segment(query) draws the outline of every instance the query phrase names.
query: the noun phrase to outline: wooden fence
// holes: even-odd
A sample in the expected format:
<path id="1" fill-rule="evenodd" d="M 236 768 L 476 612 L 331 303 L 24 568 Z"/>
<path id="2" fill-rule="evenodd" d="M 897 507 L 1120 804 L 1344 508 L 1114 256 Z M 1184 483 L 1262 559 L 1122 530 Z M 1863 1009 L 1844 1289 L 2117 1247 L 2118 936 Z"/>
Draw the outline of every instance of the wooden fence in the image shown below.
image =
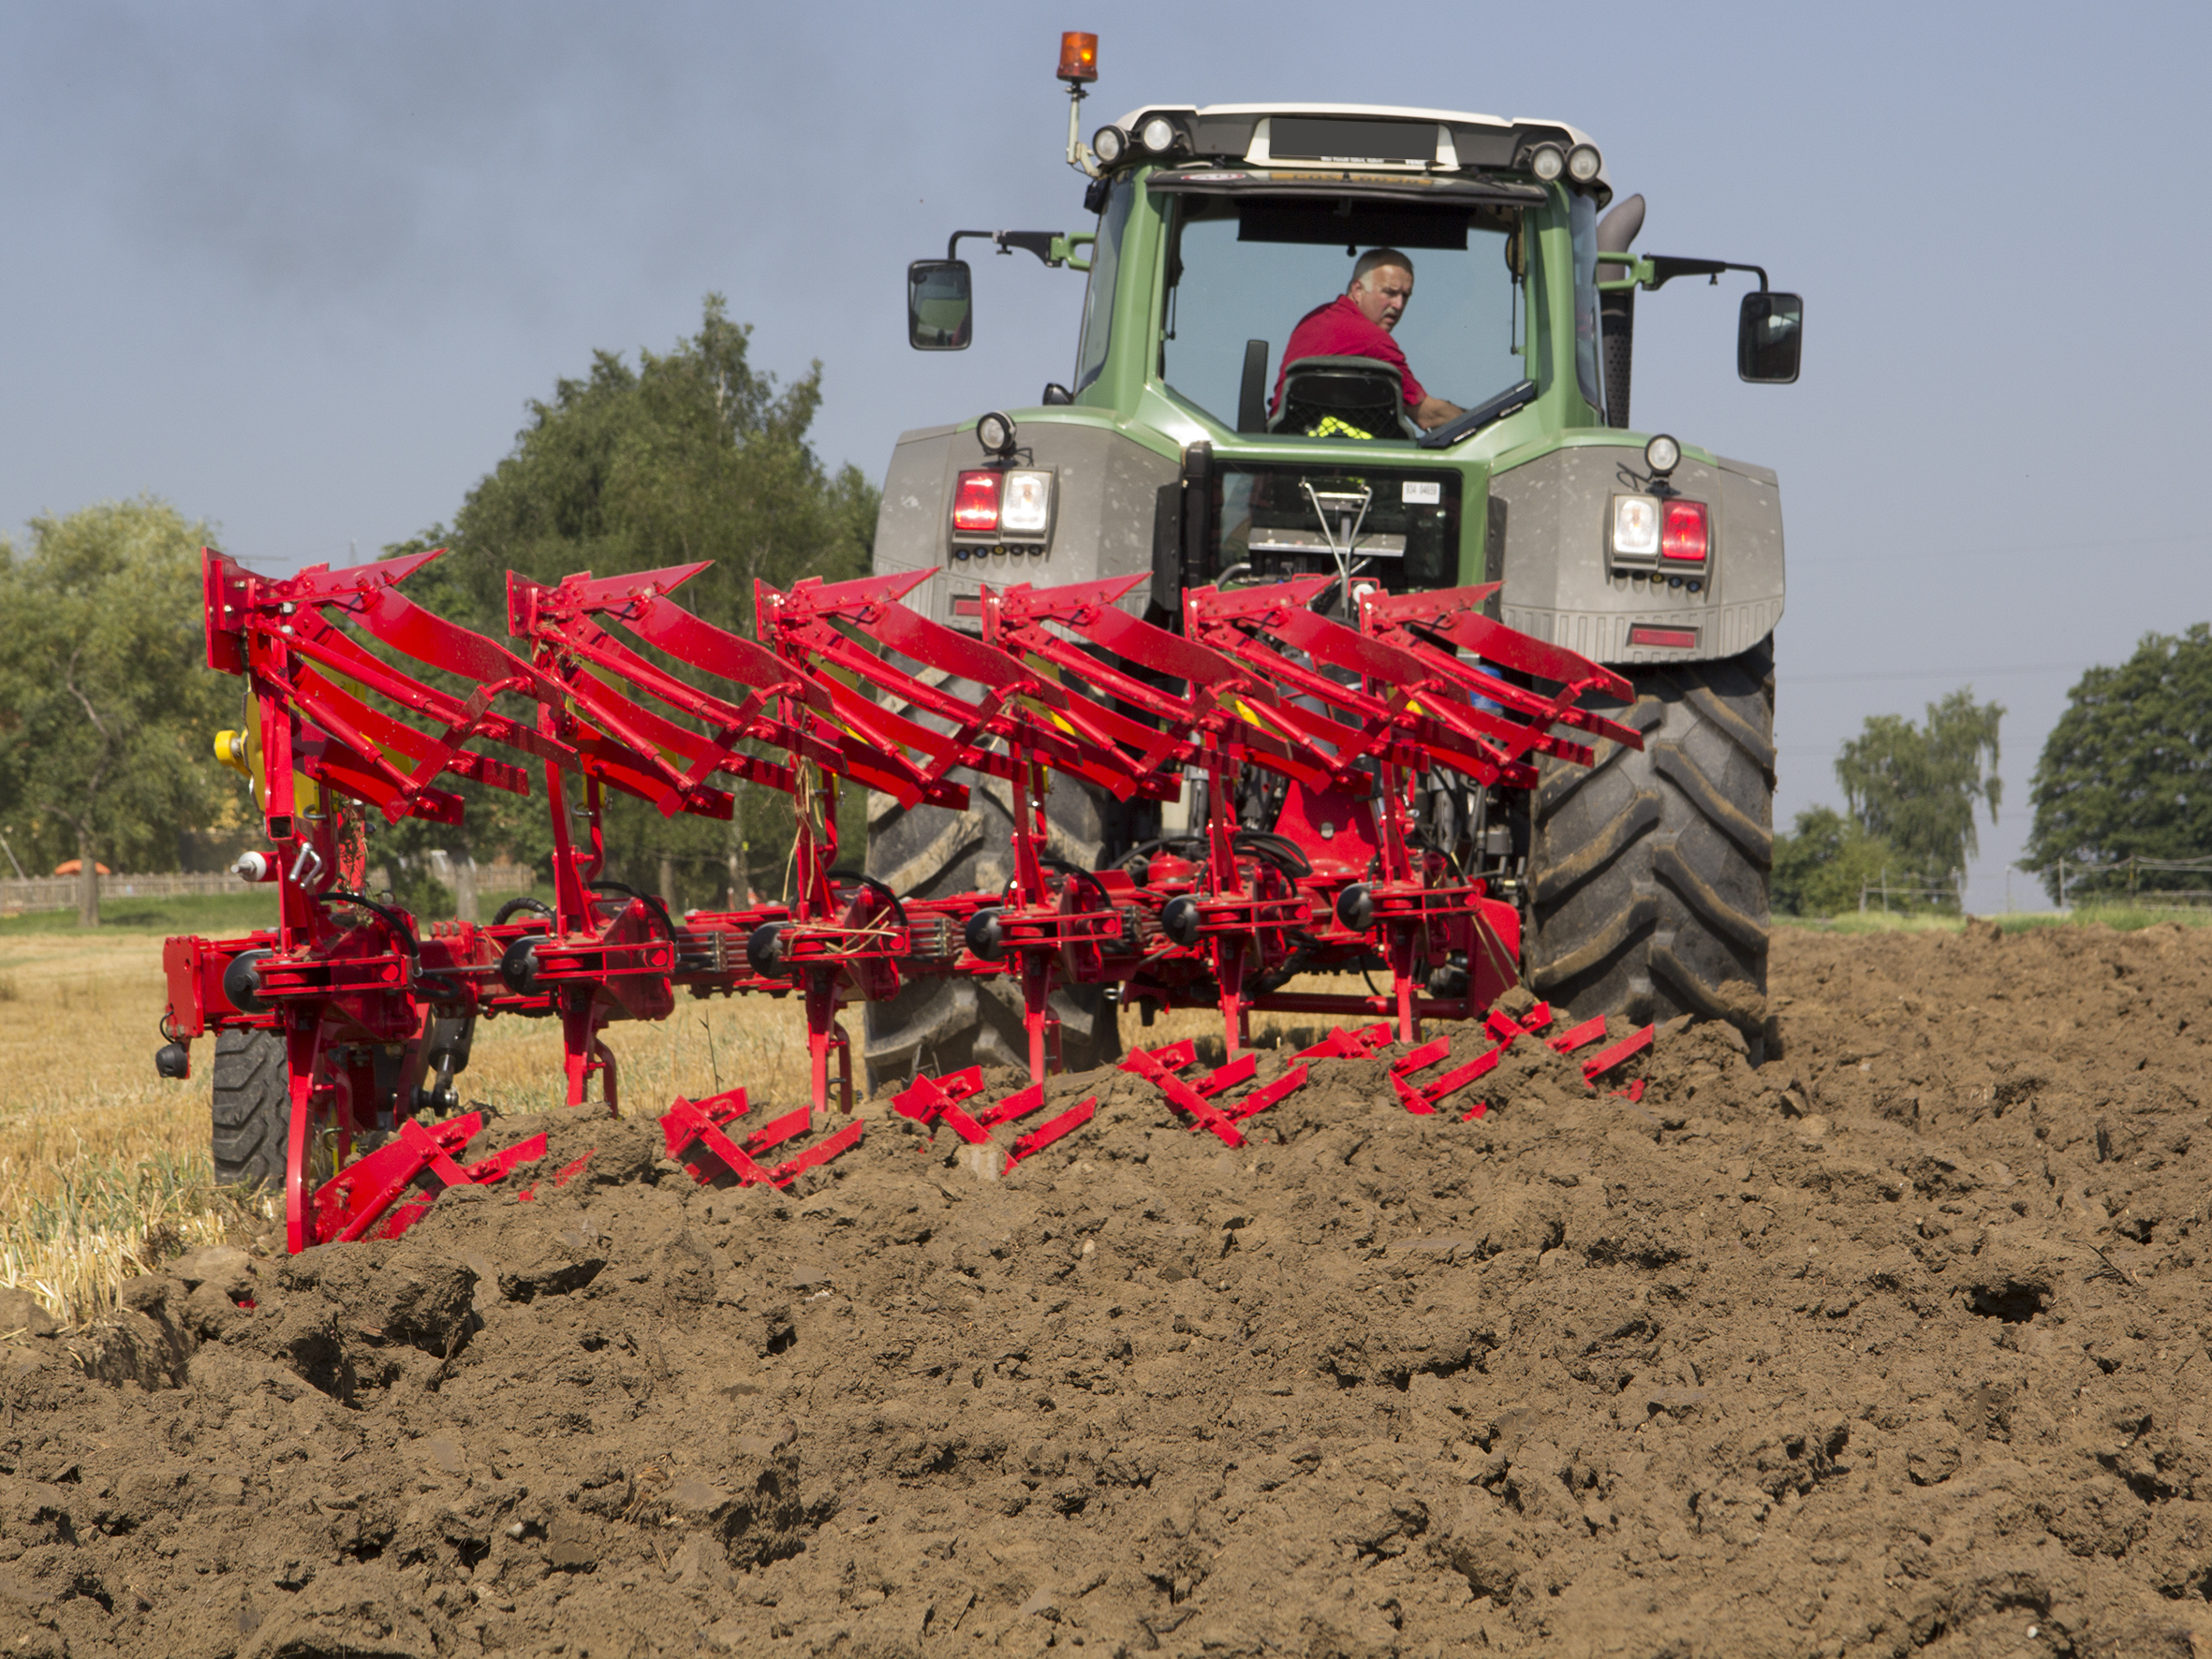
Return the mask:
<path id="1" fill-rule="evenodd" d="M 107 874 L 98 878 L 102 903 L 132 898 L 167 898 L 231 893 L 243 890 L 239 878 L 226 871 L 211 872 Z M 0 879 L 0 916 L 75 910 L 79 903 L 79 878 L 74 875 Z M 479 865 L 474 869 L 477 893 L 489 895 L 528 892 L 534 885 L 534 871 L 528 864 Z M 390 885 L 381 869 L 370 871 L 372 888 Z"/>
<path id="2" fill-rule="evenodd" d="M 2060 859 L 2054 865 L 2025 871 L 2039 877 L 2057 874 L 2057 903 L 2062 910 L 2080 903 L 2096 905 L 2125 904 L 2131 907 L 2156 909 L 2198 909 L 2212 902 L 2212 885 L 2184 886 L 2174 877 L 2212 884 L 2212 858 L 2156 859 L 2131 855 L 2126 858 L 2089 863 Z M 2116 880 L 2123 871 L 2127 879 L 2125 897 L 2120 894 Z"/>
<path id="3" fill-rule="evenodd" d="M 238 890 L 239 878 L 226 872 L 143 874 L 109 874 L 98 878 L 102 900 L 214 894 Z M 0 879 L 0 915 L 76 909 L 79 903 L 79 876 L 60 876 Z"/>

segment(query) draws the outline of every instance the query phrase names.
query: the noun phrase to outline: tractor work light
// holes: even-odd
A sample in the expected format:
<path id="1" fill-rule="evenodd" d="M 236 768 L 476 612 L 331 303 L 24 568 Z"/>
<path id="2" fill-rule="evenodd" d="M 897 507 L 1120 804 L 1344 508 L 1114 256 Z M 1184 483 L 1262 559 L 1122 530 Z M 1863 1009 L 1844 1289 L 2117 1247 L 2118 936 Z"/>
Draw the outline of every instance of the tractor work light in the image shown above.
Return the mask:
<path id="1" fill-rule="evenodd" d="M 1108 125 L 1100 128 L 1093 135 L 1090 147 L 1100 165 L 1110 168 L 1117 164 L 1127 151 L 1128 138 L 1118 126 Z"/>
<path id="2" fill-rule="evenodd" d="M 1174 146 L 1176 133 L 1173 124 L 1163 116 L 1155 116 L 1143 123 L 1139 134 L 1140 141 L 1147 151 L 1157 154 L 1165 154 Z"/>
<path id="3" fill-rule="evenodd" d="M 965 536 L 995 536 L 999 529 L 1001 494 L 1001 475 L 994 470 L 962 471 L 957 480 L 952 509 L 952 525 L 954 534 Z"/>
<path id="4" fill-rule="evenodd" d="M 1660 557 L 1666 561 L 1687 564 L 1703 564 L 1709 555 L 1708 508 L 1704 503 L 1676 499 L 1665 503 L 1659 543 Z"/>
<path id="5" fill-rule="evenodd" d="M 1098 74 L 1098 36 L 1094 33 L 1069 31 L 1062 34 L 1057 78 L 1070 84 L 1095 81 Z"/>
<path id="6" fill-rule="evenodd" d="M 1010 539 L 1044 540 L 1051 520 L 1053 474 L 1043 470 L 1015 470 L 1006 473 L 998 526 L 1002 536 Z"/>
<path id="7" fill-rule="evenodd" d="M 1566 169 L 1567 157 L 1557 145 L 1546 142 L 1536 146 L 1529 158 L 1529 169 L 1539 180 L 1548 183 L 1558 178 Z"/>
<path id="8" fill-rule="evenodd" d="M 985 451 L 995 456 L 1003 456 L 1010 452 L 1013 448 L 1016 428 L 1010 417 L 993 410 L 979 418 L 976 431 L 979 442 Z"/>
<path id="9" fill-rule="evenodd" d="M 1648 565 L 1655 561 L 1660 547 L 1660 504 L 1655 496 L 1638 493 L 1615 495 L 1611 545 L 1615 562 Z"/>
<path id="10" fill-rule="evenodd" d="M 1662 433 L 1654 436 L 1646 445 L 1644 454 L 1647 466 L 1655 477 L 1665 477 L 1672 474 L 1682 459 L 1680 444 L 1670 435 Z"/>
<path id="11" fill-rule="evenodd" d="M 1600 154 L 1594 145 L 1585 142 L 1575 145 L 1566 157 L 1566 170 L 1570 178 L 1579 184 L 1587 184 L 1595 180 L 1602 166 Z"/>

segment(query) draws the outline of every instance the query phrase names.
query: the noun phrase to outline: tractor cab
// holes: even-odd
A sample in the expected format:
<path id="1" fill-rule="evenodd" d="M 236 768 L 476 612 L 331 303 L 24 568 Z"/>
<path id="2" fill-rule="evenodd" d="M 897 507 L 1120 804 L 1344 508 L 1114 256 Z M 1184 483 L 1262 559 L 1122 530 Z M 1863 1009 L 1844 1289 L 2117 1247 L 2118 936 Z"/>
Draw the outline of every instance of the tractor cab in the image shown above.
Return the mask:
<path id="1" fill-rule="evenodd" d="M 1118 235 L 1116 267 L 1138 277 L 1123 199 L 1142 194 L 1159 205 L 1146 286 L 1157 295 L 1158 379 L 1172 399 L 1227 434 L 1413 444 L 1445 423 L 1422 409 L 1475 410 L 1531 380 L 1527 320 L 1529 262 L 1523 253 L 1531 217 L 1550 206 L 1544 188 L 1531 182 L 1434 165 L 1433 153 L 1453 151 L 1448 124 L 1407 118 L 1257 115 L 1231 125 L 1213 111 L 1192 111 L 1179 127 L 1231 147 L 1250 130 L 1243 154 L 1107 173 L 1100 245 Z M 1075 390 L 1079 398 L 1104 373 L 1113 326 L 1105 294 L 1095 289 L 1086 305 Z M 1595 343 L 1596 263 L 1583 259 L 1578 301 Z M 1579 194 L 1569 200 L 1570 216 L 1593 253 L 1594 198 Z M 1383 152 L 1352 167 L 1320 159 L 1361 149 Z M 1166 114 L 1129 116 L 1140 132 L 1173 123 Z M 1355 275 L 1374 299 L 1364 308 L 1351 301 Z M 1602 398 L 1590 352 L 1587 401 Z M 1254 153 L 1279 158 L 1262 168 L 1246 159 Z M 1098 139 L 1117 148 L 1110 127 Z M 1464 425 L 1442 442 L 1469 435 Z"/>
<path id="2" fill-rule="evenodd" d="M 1734 333 L 1705 347 L 1755 387 L 1796 380 L 1804 308 L 1753 263 L 1641 253 L 1644 198 L 1620 198 L 1596 139 L 1563 122 L 1422 109 L 1308 103 L 1145 105 L 1093 127 L 1082 109 L 1099 69 L 1096 37 L 1069 34 L 1057 71 L 1070 93 L 1065 160 L 1082 174 L 1083 229 L 954 231 L 944 254 L 908 268 L 909 342 L 919 350 L 961 350 L 991 324 L 962 245 L 978 242 L 1084 276 L 1069 367 L 1044 371 L 1036 404 L 979 411 L 902 434 L 888 465 L 873 554 L 879 576 L 914 580 L 910 603 L 948 627 L 981 636 L 1007 593 L 1106 581 L 1128 615 L 1185 633 L 1276 588 L 1335 624 L 1378 628 L 1438 589 L 1476 593 L 1491 624 L 1615 669 L 1630 688 L 1644 748 L 1600 749 L 1589 786 L 1552 793 L 1502 785 L 1473 790 L 1424 774 L 1411 800 L 1424 844 L 1523 909 L 1531 986 L 1579 1013 L 1726 1014 L 1755 1042 L 1765 976 L 1774 637 L 1784 599 L 1782 520 L 1776 474 L 1660 431 L 1635 431 L 1630 405 L 1636 301 L 1679 277 L 1746 278 Z M 870 819 L 869 872 L 904 892 L 996 879 L 998 819 L 886 805 Z M 1060 780 L 1050 808 L 1058 856 L 1100 871 L 1204 821 L 1199 783 L 1152 814 Z M 869 1064 L 894 1065 L 968 1015 L 922 994 L 869 1012 Z M 1240 791 L 1236 815 L 1247 832 L 1305 843 L 1276 795 Z M 1077 999 L 1061 1017 L 1108 1043 L 1112 1010 Z"/>
<path id="3" fill-rule="evenodd" d="M 1644 442 L 1627 439 L 1634 293 L 1680 275 L 1757 268 L 1629 253 L 1644 211 L 1641 197 L 1615 205 L 1605 160 L 1590 137 L 1567 124 L 1426 110 L 1340 105 L 1143 106 L 1078 139 L 1084 80 L 1062 54 L 1071 96 L 1069 160 L 1085 174 L 1093 231 L 957 231 L 942 258 L 915 262 L 908 274 L 909 341 L 920 350 L 963 349 L 975 336 L 974 276 L 959 247 L 970 238 L 1086 274 L 1073 367 L 1031 410 L 995 413 L 989 429 L 1023 433 L 1002 453 L 909 433 L 892 467 L 894 497 L 948 502 L 941 523 L 886 511 L 877 558 L 888 568 L 937 566 L 944 619 L 961 626 L 991 579 L 1052 580 L 1150 569 L 1129 609 L 1172 619 L 1184 589 L 1330 574 L 1340 607 L 1363 587 L 1394 593 L 1500 580 L 1543 607 L 1625 610 L 1622 601 L 1712 601 L 1721 584 L 1712 552 L 1671 565 L 1637 541 L 1594 551 L 1599 594 L 1542 592 L 1563 548 L 1537 548 L 1509 569 L 1510 506 L 1492 486 L 1501 460 L 1600 440 L 1642 461 Z M 1761 272 L 1742 309 L 1736 357 L 1747 380 L 1794 379 L 1803 307 Z M 1666 517 L 1667 477 L 1644 464 L 1632 525 Z M 1141 506 L 1122 492 L 1172 459 L 1175 489 Z M 1018 449 L 1025 510 L 997 516 Z M 1654 624 L 1625 661 L 1686 636 Z M 1742 566 L 1743 596 L 1769 584 L 1756 565 Z M 1594 454 L 1580 470 L 1615 477 L 1621 469 Z M 1700 497 L 1711 531 L 1722 504 Z"/>

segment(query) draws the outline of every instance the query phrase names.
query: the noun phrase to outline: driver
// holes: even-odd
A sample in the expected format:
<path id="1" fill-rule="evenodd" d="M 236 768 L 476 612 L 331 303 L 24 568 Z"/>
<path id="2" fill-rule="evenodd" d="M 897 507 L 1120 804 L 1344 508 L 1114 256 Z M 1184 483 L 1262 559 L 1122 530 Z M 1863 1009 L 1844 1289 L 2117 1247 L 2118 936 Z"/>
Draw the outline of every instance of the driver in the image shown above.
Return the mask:
<path id="1" fill-rule="evenodd" d="M 1298 360 L 1321 356 L 1365 356 L 1393 365 L 1400 372 L 1408 415 L 1424 431 L 1437 427 L 1464 413 L 1456 404 L 1427 395 L 1392 335 L 1410 299 L 1414 284 L 1412 262 L 1407 255 L 1390 247 L 1377 247 L 1359 257 L 1345 293 L 1310 312 L 1294 328 L 1287 345 L 1270 409 L 1280 409 L 1288 366 Z"/>

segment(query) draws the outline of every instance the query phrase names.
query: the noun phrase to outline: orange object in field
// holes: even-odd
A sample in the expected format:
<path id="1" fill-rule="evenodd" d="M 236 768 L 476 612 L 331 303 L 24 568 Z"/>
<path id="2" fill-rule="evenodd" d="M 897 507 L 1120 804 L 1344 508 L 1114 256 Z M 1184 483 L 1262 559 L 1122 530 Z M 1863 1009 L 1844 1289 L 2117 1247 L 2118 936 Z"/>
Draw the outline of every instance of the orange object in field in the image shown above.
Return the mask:
<path id="1" fill-rule="evenodd" d="M 1098 38 L 1095 33 L 1065 32 L 1061 37 L 1061 53 L 1056 77 L 1069 82 L 1087 82 L 1097 80 L 1097 55 Z"/>
<path id="2" fill-rule="evenodd" d="M 52 874 L 56 876 L 67 876 L 80 874 L 81 868 L 81 860 L 73 859 L 57 865 Z M 113 874 L 108 867 L 96 861 L 95 869 L 98 875 L 106 876 Z"/>

